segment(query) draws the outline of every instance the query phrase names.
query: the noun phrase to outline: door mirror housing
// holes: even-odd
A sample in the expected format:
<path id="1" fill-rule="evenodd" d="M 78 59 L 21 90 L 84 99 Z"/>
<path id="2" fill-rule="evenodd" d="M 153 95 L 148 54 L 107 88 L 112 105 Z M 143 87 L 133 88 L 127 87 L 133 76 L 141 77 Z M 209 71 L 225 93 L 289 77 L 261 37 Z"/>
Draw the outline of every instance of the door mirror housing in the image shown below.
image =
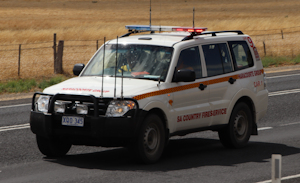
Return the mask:
<path id="1" fill-rule="evenodd" d="M 180 69 L 182 70 L 177 70 L 175 73 L 173 80 L 175 82 L 190 82 L 195 81 L 196 78 L 195 71 L 194 71 L 187 69 Z"/>
<path id="2" fill-rule="evenodd" d="M 79 64 L 75 64 L 73 68 L 73 74 L 77 76 L 79 76 L 79 75 L 85 66 L 85 65 L 81 63 Z"/>

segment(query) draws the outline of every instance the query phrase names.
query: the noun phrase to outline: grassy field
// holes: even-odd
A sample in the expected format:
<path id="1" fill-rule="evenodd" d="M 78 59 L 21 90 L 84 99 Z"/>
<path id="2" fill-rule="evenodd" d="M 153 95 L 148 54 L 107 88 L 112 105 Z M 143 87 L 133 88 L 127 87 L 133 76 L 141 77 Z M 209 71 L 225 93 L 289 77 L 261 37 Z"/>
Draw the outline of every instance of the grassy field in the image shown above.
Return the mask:
<path id="1" fill-rule="evenodd" d="M 2 69 L 0 76 L 0 81 L 13 78 L 18 78 L 17 74 L 18 49 L 19 43 L 26 51 L 22 51 L 21 74 L 19 78 L 27 78 L 47 76 L 53 74 L 53 52 L 52 47 L 53 34 L 57 33 L 57 40 L 65 40 L 65 44 L 76 44 L 70 41 L 90 40 L 92 45 L 97 40 L 103 41 L 103 37 L 111 39 L 126 33 L 124 26 L 130 24 L 149 24 L 149 12 L 150 0 L 0 0 L 0 62 Z M 264 57 L 263 43 L 265 43 L 266 55 L 271 57 L 286 56 L 293 58 L 300 54 L 300 49 L 298 45 L 300 41 L 300 0 L 292 0 L 222 0 L 152 0 L 152 25 L 165 25 L 192 26 L 193 8 L 195 8 L 195 26 L 201 26 L 208 27 L 208 30 L 241 30 L 252 37 L 258 49 L 260 55 Z M 95 46 L 91 48 L 84 48 L 79 51 L 74 48 L 70 48 L 64 51 L 64 69 L 70 74 L 73 63 L 86 63 L 95 51 Z M 26 50 L 37 43 L 46 49 L 36 49 Z M 86 42 L 75 42 L 79 45 L 86 44 Z M 282 40 L 281 30 L 285 34 Z"/>
<path id="2" fill-rule="evenodd" d="M 62 40 L 95 40 L 105 36 L 110 39 L 122 34 L 125 32 L 124 27 L 127 24 L 149 24 L 149 0 L 78 0 L 0 0 L 0 41 L 3 43 L 22 43 L 48 41 L 52 39 L 53 33 L 57 33 Z M 249 34 L 257 34 L 264 33 L 268 29 L 268 33 L 277 32 L 284 28 L 300 26 L 300 0 L 294 0 L 231 0 L 152 0 L 152 25 L 169 25 L 192 26 L 192 11 L 195 6 L 195 26 L 203 26 L 207 27 L 211 30 L 239 29 Z"/>

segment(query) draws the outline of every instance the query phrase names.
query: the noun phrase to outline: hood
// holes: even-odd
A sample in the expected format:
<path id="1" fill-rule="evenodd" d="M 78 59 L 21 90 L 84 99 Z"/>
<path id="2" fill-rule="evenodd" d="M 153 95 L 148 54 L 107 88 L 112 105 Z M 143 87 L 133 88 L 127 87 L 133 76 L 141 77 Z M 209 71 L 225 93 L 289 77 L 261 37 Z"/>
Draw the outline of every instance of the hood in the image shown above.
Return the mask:
<path id="1" fill-rule="evenodd" d="M 93 95 L 100 98 L 102 89 L 101 90 L 102 84 L 102 77 L 89 77 L 83 76 L 85 77 L 79 77 L 73 78 L 47 88 L 42 92 L 49 94 L 53 94 L 53 95 L 58 93 L 63 94 L 88 95 Z M 141 79 L 123 78 L 123 97 L 131 97 L 145 93 L 157 90 L 158 81 L 149 80 Z M 103 97 L 114 97 L 115 79 L 114 77 L 104 77 L 103 84 Z M 116 97 L 121 97 L 121 85 L 122 79 L 117 77 L 116 82 Z"/>

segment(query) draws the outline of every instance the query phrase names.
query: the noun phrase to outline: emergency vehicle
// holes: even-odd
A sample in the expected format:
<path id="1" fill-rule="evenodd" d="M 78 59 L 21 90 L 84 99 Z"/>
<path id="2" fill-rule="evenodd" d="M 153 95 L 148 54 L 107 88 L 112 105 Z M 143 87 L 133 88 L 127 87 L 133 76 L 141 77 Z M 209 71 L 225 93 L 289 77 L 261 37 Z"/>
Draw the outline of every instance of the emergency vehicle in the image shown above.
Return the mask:
<path id="1" fill-rule="evenodd" d="M 42 92 L 34 93 L 30 121 L 31 130 L 35 134 L 39 150 L 45 155 L 51 157 L 57 157 L 66 155 L 72 145 L 79 145 L 113 147 L 119 146 L 128 148 L 140 161 L 147 163 L 153 163 L 159 160 L 170 137 L 208 130 L 217 131 L 222 145 L 231 148 L 240 148 L 246 145 L 251 135 L 257 135 L 257 122 L 266 114 L 268 101 L 268 94 L 263 66 L 256 48 L 251 38 L 239 30 L 221 31 L 209 31 L 205 28 L 190 27 L 152 26 L 128 25 L 128 33 L 116 39 L 105 42 L 86 65 L 77 63 L 72 71 L 78 76 L 47 88 Z"/>

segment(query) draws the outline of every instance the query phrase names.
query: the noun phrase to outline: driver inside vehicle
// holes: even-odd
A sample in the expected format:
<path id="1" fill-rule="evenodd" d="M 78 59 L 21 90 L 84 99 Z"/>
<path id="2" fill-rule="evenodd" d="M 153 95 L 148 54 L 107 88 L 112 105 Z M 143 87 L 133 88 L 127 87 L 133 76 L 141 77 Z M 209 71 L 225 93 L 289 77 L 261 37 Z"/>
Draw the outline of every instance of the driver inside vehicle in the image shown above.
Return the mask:
<path id="1" fill-rule="evenodd" d="M 187 52 L 182 52 L 180 55 L 180 56 L 178 60 L 177 66 L 177 70 L 188 69 L 188 70 L 192 70 L 192 71 L 194 70 L 192 66 L 189 64 L 189 60 L 186 59 L 188 59 Z"/>
<path id="2" fill-rule="evenodd" d="M 134 60 L 134 56 L 131 52 L 133 51 L 128 50 L 126 53 L 122 54 L 122 53 L 120 54 L 121 58 L 121 65 L 119 70 L 117 71 L 122 72 L 122 70 L 126 72 L 131 72 L 134 65 L 133 63 L 135 59 Z"/>
<path id="3" fill-rule="evenodd" d="M 141 50 L 137 50 L 136 49 L 132 50 L 127 50 L 126 53 L 122 54 L 121 55 L 121 63 L 122 65 L 118 68 L 121 68 L 117 71 L 121 73 L 123 69 L 123 72 L 131 72 L 131 74 L 134 78 L 135 77 L 139 75 L 151 74 L 145 70 L 147 67 L 146 65 L 149 58 L 148 59 L 148 54 Z"/>

